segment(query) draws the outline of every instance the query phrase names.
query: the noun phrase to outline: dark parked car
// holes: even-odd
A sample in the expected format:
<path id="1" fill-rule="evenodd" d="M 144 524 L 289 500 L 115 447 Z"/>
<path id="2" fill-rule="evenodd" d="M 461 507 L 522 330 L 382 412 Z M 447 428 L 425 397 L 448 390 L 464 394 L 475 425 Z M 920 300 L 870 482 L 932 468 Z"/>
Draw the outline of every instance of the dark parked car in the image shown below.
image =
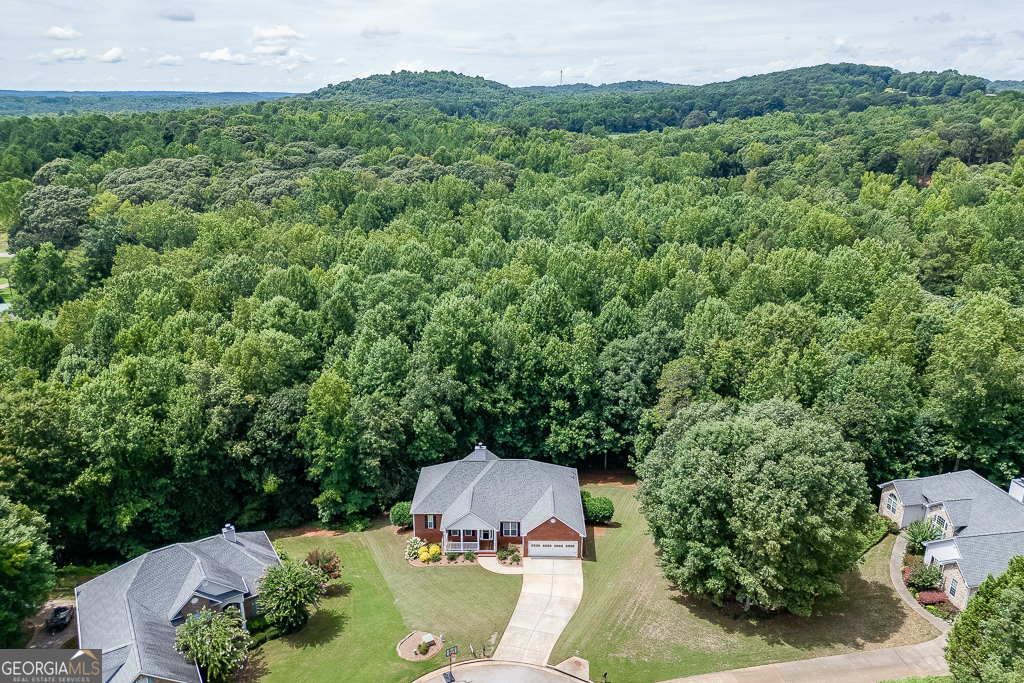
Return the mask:
<path id="1" fill-rule="evenodd" d="M 60 606 L 53 609 L 50 616 L 46 619 L 46 628 L 52 635 L 68 626 L 72 621 L 74 614 L 75 606 Z"/>

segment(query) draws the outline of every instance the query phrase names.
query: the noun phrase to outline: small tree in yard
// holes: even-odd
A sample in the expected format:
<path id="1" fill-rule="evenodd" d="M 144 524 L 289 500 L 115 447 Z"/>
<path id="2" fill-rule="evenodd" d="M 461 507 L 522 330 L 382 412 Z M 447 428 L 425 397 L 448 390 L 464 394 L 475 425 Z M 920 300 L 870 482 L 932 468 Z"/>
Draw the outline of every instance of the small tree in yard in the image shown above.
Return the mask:
<path id="1" fill-rule="evenodd" d="M 412 527 L 413 521 L 411 514 L 411 502 L 400 502 L 394 504 L 390 511 L 390 520 L 393 525 L 399 528 Z"/>
<path id="2" fill-rule="evenodd" d="M 318 568 L 330 579 L 338 579 L 341 575 L 341 570 L 345 568 L 340 564 L 340 559 L 337 553 L 333 551 L 317 548 L 310 552 L 305 559 L 307 565 Z"/>
<path id="3" fill-rule="evenodd" d="M 306 562 L 290 560 L 281 565 L 269 567 L 259 582 L 259 594 L 256 601 L 259 613 L 265 617 L 269 623 L 278 625 L 288 632 L 300 627 L 309 618 L 309 607 L 318 605 L 320 598 L 324 595 L 329 578 L 317 567 L 310 566 Z"/>
<path id="4" fill-rule="evenodd" d="M 213 612 L 204 607 L 200 612 L 191 616 L 176 628 L 175 648 L 187 658 L 198 664 L 203 671 L 205 680 L 212 681 L 227 681 L 242 664 L 250 644 L 250 639 L 238 611 L 233 609 L 221 612 Z"/>
<path id="5" fill-rule="evenodd" d="M 906 535 L 908 539 L 908 550 L 911 554 L 920 555 L 924 552 L 924 543 L 929 541 L 938 540 L 942 535 L 942 531 L 937 525 L 930 521 L 920 520 L 915 520 L 909 524 L 906 530 Z"/>

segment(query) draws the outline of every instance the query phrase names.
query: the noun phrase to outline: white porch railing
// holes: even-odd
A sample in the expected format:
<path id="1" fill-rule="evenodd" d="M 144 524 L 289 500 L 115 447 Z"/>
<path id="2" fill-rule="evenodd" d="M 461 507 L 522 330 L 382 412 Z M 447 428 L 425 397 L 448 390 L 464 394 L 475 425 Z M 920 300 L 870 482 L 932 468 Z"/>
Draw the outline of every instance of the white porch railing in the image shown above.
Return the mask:
<path id="1" fill-rule="evenodd" d="M 445 552 L 479 552 L 479 542 L 468 542 L 446 541 L 445 546 Z"/>

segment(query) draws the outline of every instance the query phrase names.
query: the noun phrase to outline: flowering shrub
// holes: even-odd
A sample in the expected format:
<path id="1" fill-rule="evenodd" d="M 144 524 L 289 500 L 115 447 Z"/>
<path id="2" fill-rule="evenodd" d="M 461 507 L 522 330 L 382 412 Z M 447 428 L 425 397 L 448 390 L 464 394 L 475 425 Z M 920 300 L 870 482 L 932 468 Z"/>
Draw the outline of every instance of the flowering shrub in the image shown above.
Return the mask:
<path id="1" fill-rule="evenodd" d="M 433 555 L 435 554 L 439 554 L 441 553 L 441 549 L 439 545 L 437 544 L 433 544 L 429 546 L 429 554 Z"/>
<path id="2" fill-rule="evenodd" d="M 212 612 L 205 607 L 200 612 L 187 619 L 176 628 L 175 648 L 187 658 L 197 663 L 203 670 L 207 680 L 229 680 L 242 663 L 251 641 L 248 633 L 243 626 L 239 611 L 231 609 L 223 612 Z"/>
<path id="3" fill-rule="evenodd" d="M 299 561 L 290 560 L 281 565 L 268 567 L 263 576 L 258 580 L 259 594 L 256 600 L 257 608 L 269 623 L 291 631 L 302 625 L 309 616 L 308 606 L 317 604 L 326 591 L 329 578 L 318 568 Z"/>
<path id="4" fill-rule="evenodd" d="M 306 560 L 307 565 L 319 568 L 329 579 L 338 579 L 341 575 L 341 571 L 344 567 L 340 563 L 340 559 L 337 553 L 333 551 L 316 548 L 307 555 Z"/>
<path id="5" fill-rule="evenodd" d="M 415 559 L 420 555 L 420 551 L 425 545 L 425 541 L 414 535 L 407 543 L 405 554 L 406 559 L 411 560 Z"/>
<path id="6" fill-rule="evenodd" d="M 418 553 L 418 557 L 422 562 L 427 563 L 430 561 L 431 557 L 429 550 L 425 547 L 421 547 Z"/>
<path id="7" fill-rule="evenodd" d="M 942 591 L 934 590 L 923 590 L 917 595 L 918 602 L 922 605 L 935 605 L 948 602 L 948 598 Z"/>

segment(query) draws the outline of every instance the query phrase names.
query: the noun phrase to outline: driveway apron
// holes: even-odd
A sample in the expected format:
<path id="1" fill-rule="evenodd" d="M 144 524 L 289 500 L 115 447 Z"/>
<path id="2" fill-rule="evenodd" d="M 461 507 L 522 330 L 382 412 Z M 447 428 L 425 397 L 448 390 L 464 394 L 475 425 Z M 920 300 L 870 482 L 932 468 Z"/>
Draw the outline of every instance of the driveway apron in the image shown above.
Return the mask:
<path id="1" fill-rule="evenodd" d="M 565 629 L 580 603 L 583 592 L 583 574 L 581 560 L 573 558 L 523 558 L 523 585 L 520 597 L 509 623 L 495 653 L 495 659 L 545 665 L 561 633 Z"/>

